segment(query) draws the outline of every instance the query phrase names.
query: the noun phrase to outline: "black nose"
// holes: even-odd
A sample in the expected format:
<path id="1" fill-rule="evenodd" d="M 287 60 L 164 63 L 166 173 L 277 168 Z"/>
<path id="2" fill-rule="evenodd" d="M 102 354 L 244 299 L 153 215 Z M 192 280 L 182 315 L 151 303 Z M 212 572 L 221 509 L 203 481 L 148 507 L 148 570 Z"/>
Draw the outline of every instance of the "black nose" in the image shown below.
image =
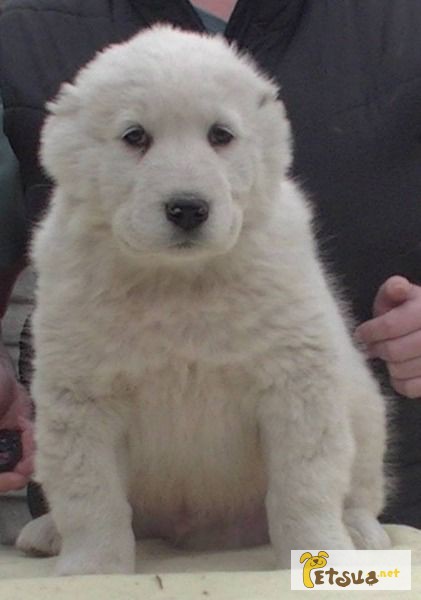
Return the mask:
<path id="1" fill-rule="evenodd" d="M 170 222 L 187 231 L 197 227 L 207 220 L 209 213 L 209 204 L 204 200 L 192 197 L 188 198 L 179 196 L 173 198 L 165 204 L 166 217 Z"/>

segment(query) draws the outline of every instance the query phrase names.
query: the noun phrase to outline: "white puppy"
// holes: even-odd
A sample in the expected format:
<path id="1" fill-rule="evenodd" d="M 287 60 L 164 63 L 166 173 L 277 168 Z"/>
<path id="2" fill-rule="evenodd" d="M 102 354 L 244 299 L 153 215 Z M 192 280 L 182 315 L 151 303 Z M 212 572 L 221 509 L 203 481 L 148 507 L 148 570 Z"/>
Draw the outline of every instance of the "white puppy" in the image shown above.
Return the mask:
<path id="1" fill-rule="evenodd" d="M 133 572 L 136 536 L 160 536 L 191 547 L 235 547 L 272 541 L 280 566 L 289 567 L 291 549 L 385 548 L 389 542 L 376 518 L 384 503 L 383 457 L 385 442 L 384 402 L 377 386 L 352 342 L 315 251 L 307 203 L 286 172 L 291 160 L 289 128 L 276 86 L 222 40 L 162 27 L 143 32 L 125 44 L 108 48 L 79 74 L 74 85 L 65 84 L 51 111 L 43 133 L 42 162 L 57 184 L 50 210 L 36 236 L 32 255 L 39 274 L 34 330 L 36 355 L 33 394 L 37 408 L 37 476 L 47 494 L 52 514 L 30 524 L 19 537 L 20 548 L 53 553 L 62 547 L 57 569 L 59 574 Z"/>

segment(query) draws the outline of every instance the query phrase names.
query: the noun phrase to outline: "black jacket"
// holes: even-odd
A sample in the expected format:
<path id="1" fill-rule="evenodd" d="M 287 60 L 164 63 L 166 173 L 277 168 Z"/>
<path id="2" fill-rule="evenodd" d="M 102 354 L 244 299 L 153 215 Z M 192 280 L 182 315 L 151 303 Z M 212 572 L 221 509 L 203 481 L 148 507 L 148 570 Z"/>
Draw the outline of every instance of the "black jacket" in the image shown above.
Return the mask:
<path id="1" fill-rule="evenodd" d="M 373 299 L 380 284 L 390 275 L 399 273 L 421 283 L 421 8 L 415 0 L 239 0 L 226 31 L 226 36 L 251 52 L 263 68 L 279 81 L 295 135 L 294 174 L 300 179 L 316 206 L 321 250 L 346 290 L 358 322 L 370 318 Z M 0 22 L 0 84 L 5 106 L 5 129 L 21 164 L 28 220 L 36 219 L 47 200 L 47 182 L 36 159 L 45 101 L 55 95 L 61 81 L 72 79 L 78 69 L 108 43 L 126 39 L 140 29 L 158 21 L 168 21 L 191 30 L 204 30 L 188 0 L 14 0 L 6 3 Z M 400 498 L 389 510 L 387 519 L 421 526 L 421 445 L 418 440 L 421 423 L 421 402 L 400 398 L 394 418 L 397 440 L 395 460 L 399 463 Z"/>

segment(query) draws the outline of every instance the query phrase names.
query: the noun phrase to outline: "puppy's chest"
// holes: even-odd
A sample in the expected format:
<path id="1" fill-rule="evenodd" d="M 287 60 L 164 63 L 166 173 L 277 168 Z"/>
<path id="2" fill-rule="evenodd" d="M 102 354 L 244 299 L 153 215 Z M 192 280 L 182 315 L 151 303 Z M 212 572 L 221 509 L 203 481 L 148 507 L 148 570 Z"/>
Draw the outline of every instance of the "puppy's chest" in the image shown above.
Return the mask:
<path id="1" fill-rule="evenodd" d="M 124 332 L 125 348 L 118 352 L 113 364 L 121 370 L 112 383 L 116 395 L 121 382 L 131 390 L 130 444 L 131 472 L 137 482 L 147 483 L 152 507 L 163 494 L 162 490 L 168 485 L 168 497 L 174 498 L 175 487 L 181 493 L 178 503 L 196 504 L 196 494 L 201 497 L 206 472 L 206 488 L 210 497 L 212 488 L 229 497 L 231 488 L 237 486 L 235 494 L 240 504 L 246 480 L 261 481 L 262 470 L 256 413 L 256 407 L 266 385 L 264 378 L 258 375 L 253 359 L 257 342 L 254 332 L 260 317 L 243 301 L 225 298 L 210 293 L 205 297 L 179 294 L 158 298 L 137 296 L 134 304 L 129 305 L 130 315 L 125 311 L 114 317 L 113 326 Z"/>
<path id="2" fill-rule="evenodd" d="M 216 292 L 205 295 L 175 293 L 164 295 L 155 295 L 146 291 L 133 296 L 120 303 L 106 303 L 93 318 L 101 320 L 96 327 L 101 351 L 114 363 L 124 361 L 128 369 L 138 372 L 144 368 L 155 370 L 179 360 L 188 363 L 198 363 L 209 365 L 246 364 L 273 340 L 273 335 L 265 336 L 266 329 L 276 330 L 274 320 L 276 316 L 269 311 L 252 296 L 225 295 Z"/>
<path id="3" fill-rule="evenodd" d="M 137 391 L 132 409 L 129 438 L 130 470 L 133 489 L 142 488 L 143 510 L 153 513 L 159 508 L 170 514 L 176 508 L 201 508 L 208 511 L 213 511 L 216 505 L 222 513 L 227 502 L 234 506 L 257 503 L 265 484 L 258 430 L 256 410 L 261 391 L 252 376 L 241 369 L 216 368 L 205 370 L 195 363 L 175 362 L 165 369 L 145 375 Z M 244 500 L 245 491 L 250 480 L 254 481 L 253 490 Z"/>

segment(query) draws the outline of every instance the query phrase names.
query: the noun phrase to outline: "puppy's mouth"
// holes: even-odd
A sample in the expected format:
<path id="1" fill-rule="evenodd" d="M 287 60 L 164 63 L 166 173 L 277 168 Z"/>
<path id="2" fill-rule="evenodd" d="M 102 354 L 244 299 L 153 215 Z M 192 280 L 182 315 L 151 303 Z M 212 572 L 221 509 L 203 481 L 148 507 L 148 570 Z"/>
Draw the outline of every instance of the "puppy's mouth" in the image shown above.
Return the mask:
<path id="1" fill-rule="evenodd" d="M 187 240 L 179 242 L 178 242 L 170 246 L 171 248 L 179 250 L 189 250 L 193 248 L 198 246 L 197 242 L 192 240 Z"/>
<path id="2" fill-rule="evenodd" d="M 166 245 L 165 244 L 155 248 L 151 248 L 149 252 L 137 247 L 132 243 L 123 238 L 119 238 L 120 243 L 128 250 L 130 254 L 140 256 L 146 254 L 154 254 L 158 255 L 169 251 L 173 254 L 193 254 L 198 251 L 204 250 L 205 245 L 197 240 L 193 239 L 188 239 L 173 241 Z"/>
<path id="3" fill-rule="evenodd" d="M 201 249 L 205 245 L 203 240 L 200 235 L 190 233 L 190 234 L 174 236 L 170 241 L 168 248 L 172 250 L 181 251 L 187 251 L 197 249 Z"/>

